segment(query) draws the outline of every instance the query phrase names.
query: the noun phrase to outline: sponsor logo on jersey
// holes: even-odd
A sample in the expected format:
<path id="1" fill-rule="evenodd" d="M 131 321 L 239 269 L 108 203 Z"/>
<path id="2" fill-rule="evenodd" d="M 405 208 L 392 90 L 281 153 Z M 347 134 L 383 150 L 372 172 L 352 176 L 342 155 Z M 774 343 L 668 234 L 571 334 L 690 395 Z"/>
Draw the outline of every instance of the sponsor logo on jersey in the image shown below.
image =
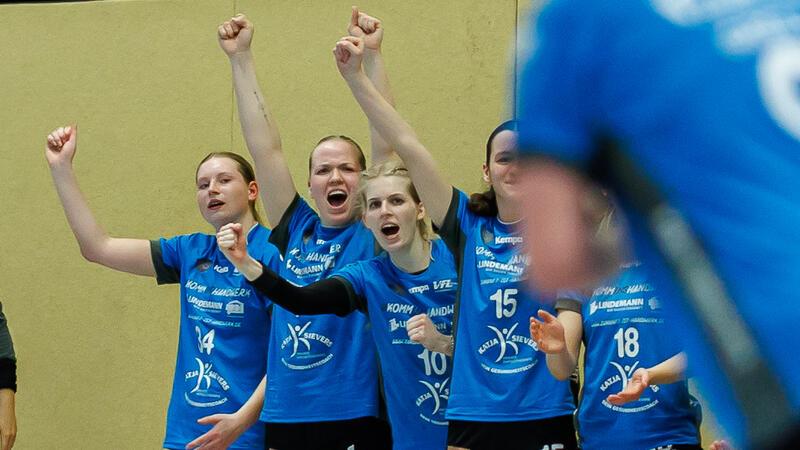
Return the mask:
<path id="1" fill-rule="evenodd" d="M 222 310 L 223 306 L 223 302 L 210 300 L 201 299 L 195 296 L 191 295 L 187 297 L 187 302 L 195 307 L 195 308 L 203 310 L 210 310 L 216 312 Z"/>
<path id="2" fill-rule="evenodd" d="M 204 272 L 210 268 L 211 266 L 211 261 L 207 259 L 199 259 L 195 267 L 199 272 Z"/>
<path id="3" fill-rule="evenodd" d="M 614 369 L 613 373 L 602 382 L 600 386 L 600 391 L 605 393 L 607 390 L 609 394 L 624 391 L 634 373 L 639 366 L 639 361 L 629 365 L 624 365 L 613 361 L 609 363 Z M 605 407 L 616 412 L 627 413 L 636 413 L 648 410 L 660 403 L 658 399 L 647 394 L 650 392 L 656 393 L 661 389 L 656 385 L 650 385 L 638 400 L 628 404 L 619 406 L 610 404 L 603 395 L 602 403 Z"/>
<path id="4" fill-rule="evenodd" d="M 535 365 L 537 361 L 534 356 L 522 355 L 521 346 L 528 346 L 534 351 L 538 351 L 536 344 L 530 337 L 523 334 L 514 334 L 519 324 L 518 322 L 509 328 L 499 328 L 492 325 L 486 326 L 491 332 L 491 337 L 484 341 L 477 349 L 477 354 L 488 359 L 480 363 L 484 369 L 492 373 L 515 373 L 527 371 Z"/>
<path id="5" fill-rule="evenodd" d="M 187 390 L 184 394 L 185 399 L 189 405 L 201 408 L 208 408 L 221 405 L 228 401 L 226 393 L 230 388 L 229 384 L 223 376 L 214 370 L 212 363 L 207 363 L 196 357 L 197 369 L 186 371 L 184 375 Z"/>
<path id="6" fill-rule="evenodd" d="M 286 323 L 290 334 L 284 338 L 281 343 L 281 349 L 284 353 L 280 360 L 289 368 L 295 370 L 306 370 L 322 366 L 328 362 L 334 357 L 330 350 L 333 346 L 333 340 L 328 337 L 310 330 L 312 322 L 309 321 L 304 324 L 298 324 Z"/>
<path id="7" fill-rule="evenodd" d="M 606 300 L 592 301 L 590 304 L 590 315 L 591 315 L 600 310 L 615 311 L 622 311 L 642 308 L 645 304 L 644 298 L 633 298 L 632 299 Z"/>
<path id="8" fill-rule="evenodd" d="M 205 293 L 207 289 L 207 286 L 198 283 L 192 280 L 187 280 L 187 281 L 184 286 L 186 289 L 194 291 L 200 293 Z"/>
<path id="9" fill-rule="evenodd" d="M 228 315 L 243 315 L 245 307 L 243 302 L 237 300 L 233 300 L 226 305 L 225 310 Z"/>
<path id="10" fill-rule="evenodd" d="M 445 426 L 449 423 L 444 419 L 444 414 L 449 396 L 449 377 L 441 381 L 436 381 L 418 380 L 425 387 L 425 391 L 416 400 L 416 404 L 420 409 L 420 418 L 435 425 Z"/>

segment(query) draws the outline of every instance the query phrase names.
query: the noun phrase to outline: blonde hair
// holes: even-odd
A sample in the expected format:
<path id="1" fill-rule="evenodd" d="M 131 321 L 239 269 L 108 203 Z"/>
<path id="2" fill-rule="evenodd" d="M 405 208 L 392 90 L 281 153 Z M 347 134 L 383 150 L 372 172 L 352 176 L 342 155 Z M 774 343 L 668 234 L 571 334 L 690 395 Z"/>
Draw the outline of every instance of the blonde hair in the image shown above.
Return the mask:
<path id="1" fill-rule="evenodd" d="M 355 208 L 358 215 L 362 215 L 366 209 L 366 189 L 369 184 L 377 179 L 385 177 L 397 177 L 407 181 L 407 192 L 417 205 L 422 203 L 409 174 L 402 162 L 396 159 L 391 159 L 381 164 L 374 165 L 362 172 L 360 180 Z M 417 220 L 417 226 L 422 238 L 429 241 L 435 237 L 430 219 L 426 213 L 422 219 Z"/>

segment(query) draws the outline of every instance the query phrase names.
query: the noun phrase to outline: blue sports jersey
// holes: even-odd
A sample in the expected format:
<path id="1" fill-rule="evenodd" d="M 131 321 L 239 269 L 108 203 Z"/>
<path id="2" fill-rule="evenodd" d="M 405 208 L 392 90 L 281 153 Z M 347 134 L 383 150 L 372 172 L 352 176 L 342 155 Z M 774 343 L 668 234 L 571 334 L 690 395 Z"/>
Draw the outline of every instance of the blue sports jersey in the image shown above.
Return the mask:
<path id="1" fill-rule="evenodd" d="M 427 313 L 439 332 L 449 336 L 452 332 L 452 322 L 457 282 L 453 256 L 440 239 L 432 240 L 431 263 L 426 270 L 418 274 L 410 274 L 397 268 L 385 252 L 370 260 L 348 265 L 334 275 L 348 281 L 355 295 L 366 300 L 366 305 L 360 305 L 360 309 L 366 310 L 370 320 L 372 332 L 378 351 L 388 414 L 392 430 L 394 450 L 443 449 L 447 446 L 447 423 L 445 416 L 450 390 L 452 363 L 443 353 L 431 352 L 408 338 L 406 323 L 413 315 Z"/>
<path id="2" fill-rule="evenodd" d="M 800 3 L 795 0 L 714 1 L 626 0 L 611 2 L 584 0 L 553 0 L 541 11 L 520 88 L 520 142 L 523 152 L 546 154 L 585 168 L 598 152 L 597 136 L 612 137 L 662 192 L 670 204 L 679 210 L 703 245 L 739 311 L 760 343 L 759 349 L 784 383 L 796 412 L 800 405 L 800 358 L 789 356 L 784 349 L 799 347 L 800 310 L 793 300 L 800 275 L 800 241 L 795 237 L 800 225 L 800 93 L 796 61 L 800 58 Z M 744 442 L 744 426 L 728 386 L 678 289 L 646 233 L 644 220 L 629 210 L 638 256 L 653 273 L 666 309 L 688 326 L 682 331 L 691 365 L 717 417 L 734 442 Z"/>
<path id="3" fill-rule="evenodd" d="M 553 304 L 545 305 L 530 295 L 524 285 L 524 273 L 528 264 L 527 256 L 516 251 L 524 241 L 512 225 L 500 222 L 497 217 L 478 216 L 467 209 L 467 196 L 454 189 L 450 209 L 440 231 L 458 263 L 459 280 L 453 378 L 447 418 L 457 420 L 502 422 L 536 420 L 571 414 L 575 408 L 567 381 L 558 381 L 548 371 L 544 353 L 539 351 L 529 332 L 529 318 L 541 308 L 554 313 Z"/>
<path id="4" fill-rule="evenodd" d="M 617 406 L 606 401 L 606 396 L 622 391 L 637 368 L 651 367 L 679 353 L 681 349 L 672 328 L 665 324 L 664 314 L 657 293 L 639 263 L 624 266 L 617 276 L 595 289 L 590 299 L 559 300 L 555 308 L 575 311 L 582 315 L 583 339 L 586 348 L 584 355 L 584 386 L 578 412 L 578 432 L 583 450 L 614 448 L 622 450 L 643 450 L 677 444 L 699 444 L 699 406 L 689 394 L 686 381 L 660 385 L 651 385 L 637 401 Z"/>
<path id="5" fill-rule="evenodd" d="M 378 378 L 375 345 L 369 331 L 367 318 L 362 314 L 351 314 L 345 317 L 339 317 L 331 314 L 321 315 L 297 316 L 276 305 L 273 310 L 273 322 L 267 373 L 268 380 L 261 420 L 266 422 L 289 423 L 341 420 L 378 415 Z M 303 286 L 327 277 L 346 264 L 372 258 L 375 254 L 375 243 L 372 233 L 359 221 L 342 228 L 323 227 L 318 216 L 298 195 L 270 237 L 285 257 L 278 274 L 296 285 Z"/>
<path id="6" fill-rule="evenodd" d="M 247 401 L 266 373 L 267 350 L 266 341 L 269 335 L 270 321 L 268 313 L 269 302 L 255 291 L 219 250 L 215 236 L 197 233 L 152 242 L 153 258 L 159 284 L 180 282 L 181 314 L 178 351 L 172 391 L 167 417 L 166 436 L 163 444 L 165 448 L 182 449 L 192 440 L 209 430 L 210 426 L 197 424 L 197 419 L 211 414 L 235 412 Z M 267 266 L 274 266 L 278 255 L 277 249 L 268 242 L 270 231 L 261 225 L 256 225 L 248 232 L 248 247 L 251 255 Z M 263 449 L 265 443 L 264 426 L 253 426 L 230 447 L 240 449 Z"/>

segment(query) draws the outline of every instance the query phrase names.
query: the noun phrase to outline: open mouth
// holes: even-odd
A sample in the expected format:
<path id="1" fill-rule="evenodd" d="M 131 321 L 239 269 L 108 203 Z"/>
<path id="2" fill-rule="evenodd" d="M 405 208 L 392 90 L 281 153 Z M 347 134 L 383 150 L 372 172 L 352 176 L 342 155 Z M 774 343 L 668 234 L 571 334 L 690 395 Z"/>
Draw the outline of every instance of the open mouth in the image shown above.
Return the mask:
<path id="1" fill-rule="evenodd" d="M 334 190 L 329 192 L 327 196 L 327 200 L 330 205 L 334 207 L 341 207 L 346 201 L 349 195 L 345 191 L 341 190 Z"/>
<path id="2" fill-rule="evenodd" d="M 223 206 L 224 202 L 220 200 L 216 199 L 213 199 L 208 202 L 207 207 L 208 209 L 212 210 L 216 210 Z"/>
<path id="3" fill-rule="evenodd" d="M 400 228 L 398 225 L 394 224 L 386 224 L 381 227 L 381 233 L 388 238 L 391 238 L 396 236 L 399 234 Z"/>

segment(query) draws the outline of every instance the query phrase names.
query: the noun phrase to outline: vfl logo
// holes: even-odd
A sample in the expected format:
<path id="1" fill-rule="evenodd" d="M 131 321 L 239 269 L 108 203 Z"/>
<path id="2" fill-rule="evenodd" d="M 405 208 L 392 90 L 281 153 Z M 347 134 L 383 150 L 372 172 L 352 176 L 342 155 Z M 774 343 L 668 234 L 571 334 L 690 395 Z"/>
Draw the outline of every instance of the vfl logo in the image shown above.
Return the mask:
<path id="1" fill-rule="evenodd" d="M 203 383 L 205 383 L 203 390 L 208 390 L 211 385 L 211 378 L 209 374 L 212 366 L 209 362 L 204 364 L 199 358 L 195 358 L 199 366 L 198 376 L 197 383 L 193 390 L 190 391 L 191 394 L 198 391 Z"/>
<path id="2" fill-rule="evenodd" d="M 431 414 L 435 415 L 442 409 L 444 401 L 449 400 L 449 389 L 447 383 L 449 382 L 449 378 L 447 378 L 441 382 L 436 382 L 432 384 L 428 381 L 420 380 L 418 381 L 422 384 L 429 390 L 418 399 L 418 405 L 430 398 L 434 400 L 434 408 Z"/>
<path id="3" fill-rule="evenodd" d="M 288 324 L 287 325 L 289 329 L 293 345 L 293 351 L 290 357 L 294 357 L 297 353 L 299 347 L 299 343 L 302 342 L 306 347 L 306 351 L 310 351 L 311 347 L 310 343 L 307 338 L 302 337 L 306 329 L 310 326 L 311 322 L 309 320 L 304 326 Z"/>
<path id="4" fill-rule="evenodd" d="M 211 330 L 207 333 L 204 336 L 199 326 L 196 326 L 195 329 L 197 334 L 198 342 L 198 348 L 201 354 L 205 352 L 210 355 L 214 345 L 215 330 Z"/>
<path id="5" fill-rule="evenodd" d="M 502 331 L 497 328 L 493 326 L 488 326 L 497 336 L 499 342 L 500 348 L 500 352 L 495 362 L 500 362 L 505 356 L 506 351 L 509 346 L 514 349 L 515 355 L 519 355 L 519 349 L 516 343 L 510 340 L 515 328 L 520 324 L 516 323 L 509 329 L 503 329 Z"/>

